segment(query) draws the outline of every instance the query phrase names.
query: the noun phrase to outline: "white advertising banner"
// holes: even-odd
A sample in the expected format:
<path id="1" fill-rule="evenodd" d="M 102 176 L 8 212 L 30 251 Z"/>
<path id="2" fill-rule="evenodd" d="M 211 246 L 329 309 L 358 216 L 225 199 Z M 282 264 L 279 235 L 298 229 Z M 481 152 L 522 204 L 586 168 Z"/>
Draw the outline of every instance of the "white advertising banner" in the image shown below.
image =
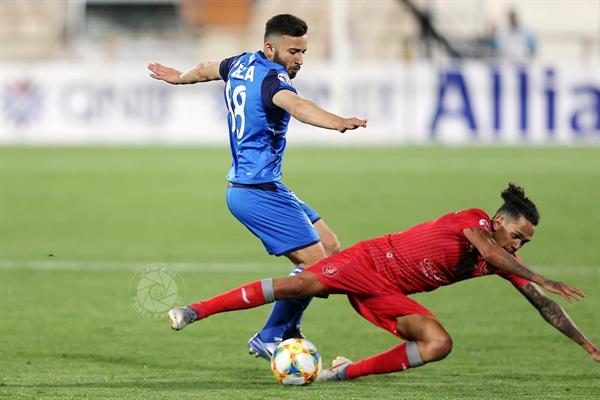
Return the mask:
<path id="1" fill-rule="evenodd" d="M 341 68 L 326 64 L 306 65 L 293 82 L 301 96 L 312 100 L 326 109 L 343 115 L 367 118 L 369 127 L 343 136 L 334 132 L 315 128 L 293 121 L 288 132 L 289 143 L 348 145 L 431 144 L 526 144 L 573 145 L 600 144 L 600 66 L 493 64 L 472 61 L 449 65 L 438 65 L 433 63 L 352 65 Z M 48 144 L 52 145 L 123 144 L 226 144 L 228 139 L 227 113 L 223 98 L 224 82 L 174 86 L 149 78 L 144 65 L 120 64 L 39 63 L 35 64 L 0 64 L 0 144 Z"/>

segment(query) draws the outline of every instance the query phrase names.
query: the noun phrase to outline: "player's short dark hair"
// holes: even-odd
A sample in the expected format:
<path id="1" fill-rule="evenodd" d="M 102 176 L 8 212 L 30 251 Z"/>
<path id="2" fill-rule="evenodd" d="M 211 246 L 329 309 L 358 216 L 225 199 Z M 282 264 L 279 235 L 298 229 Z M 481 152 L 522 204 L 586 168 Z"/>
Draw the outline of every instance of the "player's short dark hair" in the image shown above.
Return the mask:
<path id="1" fill-rule="evenodd" d="M 267 21 L 265 29 L 264 40 L 273 35 L 279 35 L 277 36 L 286 35 L 296 37 L 302 36 L 306 34 L 308 29 L 307 24 L 301 19 L 290 14 L 280 14 L 271 18 Z"/>
<path id="2" fill-rule="evenodd" d="M 530 199 L 525 196 L 525 192 L 523 188 L 514 184 L 515 183 L 510 182 L 507 189 L 506 189 L 500 194 L 505 203 L 498 209 L 497 214 L 503 213 L 511 216 L 515 218 L 524 217 L 536 227 L 539 222 L 539 214 L 535 204 Z"/>

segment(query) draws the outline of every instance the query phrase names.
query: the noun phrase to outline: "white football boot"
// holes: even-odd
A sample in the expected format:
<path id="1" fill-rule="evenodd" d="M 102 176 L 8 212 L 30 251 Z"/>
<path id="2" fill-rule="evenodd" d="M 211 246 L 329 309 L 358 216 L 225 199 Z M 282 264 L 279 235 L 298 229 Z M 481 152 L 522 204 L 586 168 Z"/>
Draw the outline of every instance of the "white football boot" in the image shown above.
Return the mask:
<path id="1" fill-rule="evenodd" d="M 264 342 L 259 338 L 259 334 L 257 332 L 248 342 L 248 350 L 250 355 L 253 355 L 258 358 L 262 358 L 270 362 L 273 353 L 276 348 L 281 341 L 281 338 L 280 338 L 274 342 Z"/>
<path id="2" fill-rule="evenodd" d="M 171 327 L 172 329 L 177 331 L 182 329 L 186 326 L 190 324 L 198 319 L 198 313 L 188 306 L 171 309 L 168 313 L 168 317 L 170 321 Z"/>
<path id="3" fill-rule="evenodd" d="M 347 380 L 346 373 L 346 368 L 353 362 L 349 359 L 344 357 L 338 356 L 333 360 L 330 368 L 320 370 L 317 377 L 317 382 L 332 381 L 340 381 Z"/>

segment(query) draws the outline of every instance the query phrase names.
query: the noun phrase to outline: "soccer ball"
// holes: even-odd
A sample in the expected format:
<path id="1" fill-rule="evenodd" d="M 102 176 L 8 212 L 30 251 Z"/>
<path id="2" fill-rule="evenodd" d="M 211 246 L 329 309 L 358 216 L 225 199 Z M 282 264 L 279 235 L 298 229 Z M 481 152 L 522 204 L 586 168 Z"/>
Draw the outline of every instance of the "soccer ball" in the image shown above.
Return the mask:
<path id="1" fill-rule="evenodd" d="M 315 346 L 310 342 L 304 339 L 292 338 L 281 342 L 274 351 L 271 360 L 271 367 L 274 375 L 278 382 L 284 385 L 307 385 L 313 382 L 316 378 L 321 366 L 321 358 Z"/>

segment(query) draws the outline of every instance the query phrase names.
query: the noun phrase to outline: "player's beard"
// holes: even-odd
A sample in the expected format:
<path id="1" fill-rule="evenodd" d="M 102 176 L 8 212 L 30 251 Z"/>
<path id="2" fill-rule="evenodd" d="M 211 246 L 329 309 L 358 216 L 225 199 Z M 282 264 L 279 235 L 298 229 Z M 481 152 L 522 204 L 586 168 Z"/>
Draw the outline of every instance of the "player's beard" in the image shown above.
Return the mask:
<path id="1" fill-rule="evenodd" d="M 287 66 L 286 62 L 280 58 L 280 54 L 278 50 L 276 49 L 275 48 L 273 57 L 273 61 L 285 67 L 290 79 L 294 79 L 297 73 L 297 71 L 290 71 L 290 70 Z"/>

